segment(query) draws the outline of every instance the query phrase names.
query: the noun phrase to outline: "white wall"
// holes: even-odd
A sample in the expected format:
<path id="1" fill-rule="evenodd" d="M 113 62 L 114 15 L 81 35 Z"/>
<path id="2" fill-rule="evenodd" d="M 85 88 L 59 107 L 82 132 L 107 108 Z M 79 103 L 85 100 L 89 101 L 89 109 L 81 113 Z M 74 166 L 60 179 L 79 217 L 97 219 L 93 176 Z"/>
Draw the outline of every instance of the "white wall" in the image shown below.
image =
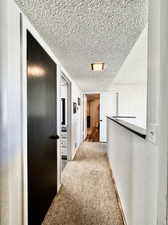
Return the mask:
<path id="1" fill-rule="evenodd" d="M 147 84 L 124 84 L 122 85 L 115 85 L 114 87 L 115 91 L 119 93 L 119 115 L 122 116 L 136 116 L 136 119 L 132 119 L 131 122 L 141 127 L 146 128 L 147 112 Z"/>
<path id="2" fill-rule="evenodd" d="M 112 92 L 101 92 L 100 95 L 100 121 L 101 119 L 100 126 L 100 141 L 103 142 L 107 142 L 107 116 L 115 116 L 116 114 L 116 92 L 114 91 Z"/>
<path id="3" fill-rule="evenodd" d="M 20 30 L 19 13 L 11 0 L 1 0 L 0 3 L 0 224 L 6 225 L 13 224 L 22 225 L 21 218 L 22 213 L 21 202 L 22 198 L 21 191 L 21 104 L 20 93 L 21 89 L 20 84 L 21 80 L 20 73 Z"/>
<path id="4" fill-rule="evenodd" d="M 83 94 L 83 140 L 85 140 L 87 136 L 87 98 L 85 94 Z"/>
<path id="5" fill-rule="evenodd" d="M 167 61 L 168 57 L 168 0 L 161 0 L 160 3 L 160 9 L 158 1 L 154 1 L 156 6 L 155 11 L 155 16 L 153 13 L 153 21 L 157 24 L 158 28 L 160 25 L 160 105 L 159 109 L 160 121 L 160 138 L 159 151 L 158 172 L 159 176 L 158 177 L 158 185 L 159 183 L 158 191 L 158 195 L 157 218 L 158 222 L 157 225 L 166 225 L 168 220 L 168 191 L 167 193 L 168 185 L 167 186 L 168 178 L 168 150 L 168 108 L 167 100 L 168 92 L 168 65 Z M 157 67 L 159 66 L 158 57 L 159 52 L 158 52 L 155 64 Z M 155 38 L 159 39 L 159 31 Z M 150 30 L 154 30 L 154 23 L 152 29 Z M 160 11 L 160 16 L 159 14 Z M 167 216 L 167 221 L 166 219 Z"/>
<path id="6" fill-rule="evenodd" d="M 119 194 L 121 199 L 124 212 L 126 219 L 128 225 L 156 225 L 156 210 L 157 188 L 157 162 L 156 164 L 157 157 L 156 153 L 157 147 L 147 141 L 108 119 L 108 156 L 113 173 L 116 183 Z"/>
<path id="7" fill-rule="evenodd" d="M 136 116 L 136 119 L 128 120 L 135 124 L 144 128 L 146 128 L 146 122 L 147 114 L 146 110 L 147 106 L 147 62 L 148 40 L 148 27 L 147 24 L 124 62 L 115 78 L 112 83 L 109 89 L 119 91 L 119 115 L 130 116 Z"/>
<path id="8" fill-rule="evenodd" d="M 67 101 L 67 85 L 62 85 L 61 83 L 61 98 L 65 98 Z"/>
<path id="9" fill-rule="evenodd" d="M 149 139 L 144 140 L 136 135 L 131 133 L 124 128 L 117 125 L 110 121 L 109 122 L 109 144 L 108 153 L 116 182 L 119 192 L 128 224 L 129 225 L 166 225 L 167 190 L 167 158 L 168 140 L 167 135 L 168 131 L 167 124 L 167 114 L 168 110 L 167 99 L 167 86 L 168 82 L 167 77 L 168 67 L 167 63 L 168 35 L 167 16 L 168 18 L 168 2 L 165 0 L 161 1 L 155 0 L 149 0 L 149 20 L 148 55 L 148 79 L 147 114 L 147 130 L 149 135 L 150 128 L 154 125 L 156 129 L 156 144 L 150 143 Z"/>
<path id="10" fill-rule="evenodd" d="M 82 109 L 81 104 L 79 107 L 77 104 L 78 109 L 76 113 L 74 115 L 73 112 L 73 102 L 79 103 L 77 101 L 77 99 L 82 97 L 81 95 L 81 91 L 75 83 L 76 82 L 72 81 L 72 137 L 71 141 L 72 155 L 72 159 L 73 159 L 77 150 L 77 149 L 82 141 L 81 136 L 81 122 L 83 118 L 82 115 L 81 111 Z"/>

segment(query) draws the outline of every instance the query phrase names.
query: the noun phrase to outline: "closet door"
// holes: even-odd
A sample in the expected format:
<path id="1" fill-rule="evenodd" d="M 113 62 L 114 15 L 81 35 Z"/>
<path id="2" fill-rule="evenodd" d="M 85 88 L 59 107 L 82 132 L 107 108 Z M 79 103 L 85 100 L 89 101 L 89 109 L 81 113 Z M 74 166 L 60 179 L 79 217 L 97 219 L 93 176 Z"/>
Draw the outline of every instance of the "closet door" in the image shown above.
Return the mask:
<path id="1" fill-rule="evenodd" d="M 56 65 L 53 61 L 41 46 L 28 31 L 27 34 L 27 108 L 28 130 L 28 213 L 29 225 L 40 225 L 57 191 L 57 153 L 56 144 L 57 140 L 56 129 L 56 117 L 57 113 L 56 108 Z"/>

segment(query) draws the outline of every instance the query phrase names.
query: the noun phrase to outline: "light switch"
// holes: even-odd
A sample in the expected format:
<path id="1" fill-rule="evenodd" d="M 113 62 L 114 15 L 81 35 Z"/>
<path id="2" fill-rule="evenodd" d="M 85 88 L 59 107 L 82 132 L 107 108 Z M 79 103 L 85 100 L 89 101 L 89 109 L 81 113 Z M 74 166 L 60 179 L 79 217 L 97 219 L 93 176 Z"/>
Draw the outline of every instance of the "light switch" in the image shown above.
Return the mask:
<path id="1" fill-rule="evenodd" d="M 158 134 L 158 125 L 156 124 L 151 124 L 149 125 L 148 134 L 148 139 L 151 143 L 156 144 L 157 144 Z"/>

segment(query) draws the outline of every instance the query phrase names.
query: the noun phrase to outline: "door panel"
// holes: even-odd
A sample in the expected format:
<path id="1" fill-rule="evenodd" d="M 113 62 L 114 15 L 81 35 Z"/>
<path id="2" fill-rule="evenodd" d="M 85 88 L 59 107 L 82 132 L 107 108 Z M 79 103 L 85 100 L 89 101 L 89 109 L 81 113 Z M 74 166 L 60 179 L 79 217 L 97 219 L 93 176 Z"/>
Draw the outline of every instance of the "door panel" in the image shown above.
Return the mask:
<path id="1" fill-rule="evenodd" d="M 52 59 L 48 55 L 28 31 L 27 33 L 27 60 L 28 64 L 27 85 L 27 102 L 28 134 L 28 213 L 29 225 L 40 225 L 50 205 L 52 200 L 56 194 L 57 188 L 57 163 L 56 144 L 56 140 L 49 137 L 56 134 L 56 65 Z"/>
<path id="2" fill-rule="evenodd" d="M 107 116 L 115 116 L 116 114 L 116 93 L 114 92 L 104 92 L 100 94 L 100 142 L 107 142 Z"/>

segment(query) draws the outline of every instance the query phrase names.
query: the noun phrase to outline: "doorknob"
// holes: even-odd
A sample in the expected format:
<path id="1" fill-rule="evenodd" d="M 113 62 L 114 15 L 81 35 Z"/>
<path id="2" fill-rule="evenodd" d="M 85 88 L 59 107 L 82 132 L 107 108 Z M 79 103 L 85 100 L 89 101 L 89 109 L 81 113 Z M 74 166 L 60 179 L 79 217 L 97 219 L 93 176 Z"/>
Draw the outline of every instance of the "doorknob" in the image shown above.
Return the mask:
<path id="1" fill-rule="evenodd" d="M 57 135 L 52 135 L 51 134 L 50 139 L 54 139 L 58 140 L 59 138 L 59 136 Z"/>
<path id="2" fill-rule="evenodd" d="M 101 123 L 103 120 L 100 120 Z"/>

